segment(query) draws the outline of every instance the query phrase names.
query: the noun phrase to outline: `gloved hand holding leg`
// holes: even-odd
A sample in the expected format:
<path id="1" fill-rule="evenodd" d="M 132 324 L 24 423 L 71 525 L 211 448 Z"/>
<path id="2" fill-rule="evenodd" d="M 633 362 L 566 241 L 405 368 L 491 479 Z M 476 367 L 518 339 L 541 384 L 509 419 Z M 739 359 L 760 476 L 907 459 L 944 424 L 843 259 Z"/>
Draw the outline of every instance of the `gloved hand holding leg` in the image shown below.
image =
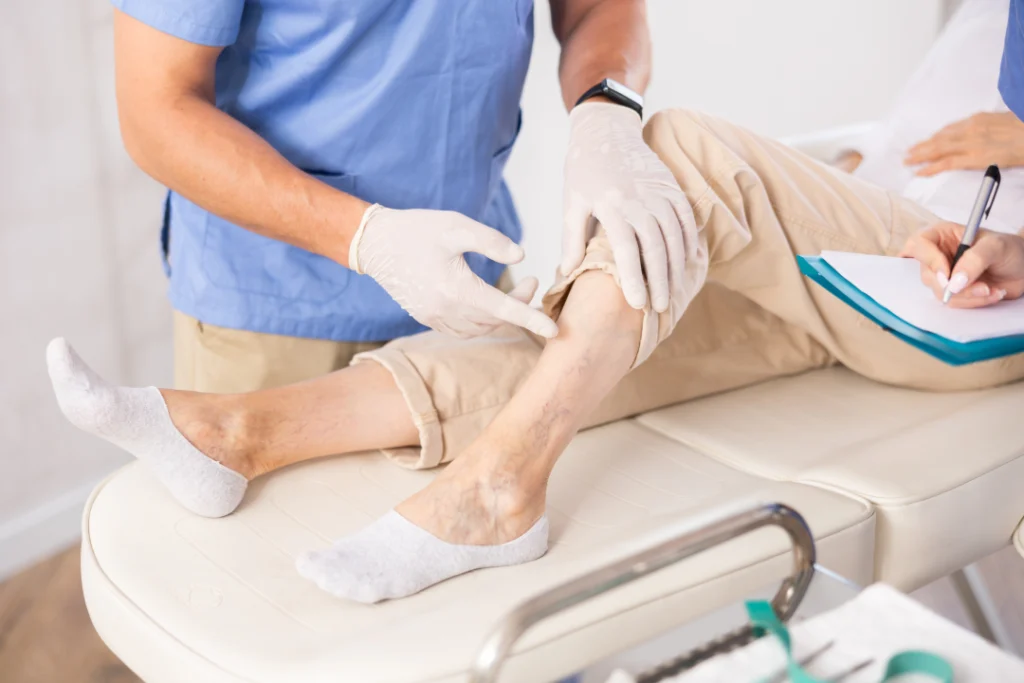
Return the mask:
<path id="1" fill-rule="evenodd" d="M 570 141 L 565 167 L 564 227 L 562 272 L 566 275 L 582 262 L 589 235 L 591 217 L 601 223 L 612 246 L 626 300 L 633 308 L 642 308 L 647 302 L 648 286 L 652 307 L 659 313 L 668 309 L 670 298 L 682 291 L 685 254 L 682 229 L 685 222 L 694 225 L 692 207 L 670 171 L 643 140 L 641 118 L 629 109 L 612 103 L 586 102 L 575 107 L 570 115 Z"/>

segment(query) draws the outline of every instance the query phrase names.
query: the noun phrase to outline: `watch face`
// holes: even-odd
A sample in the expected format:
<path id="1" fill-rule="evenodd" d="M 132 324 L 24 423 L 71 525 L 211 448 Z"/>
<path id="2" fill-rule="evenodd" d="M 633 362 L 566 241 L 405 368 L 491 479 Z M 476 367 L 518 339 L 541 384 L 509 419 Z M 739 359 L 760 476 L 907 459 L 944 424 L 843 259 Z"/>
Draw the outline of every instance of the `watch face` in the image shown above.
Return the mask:
<path id="1" fill-rule="evenodd" d="M 622 84 L 612 79 L 605 79 L 604 83 L 607 88 L 635 103 L 642 108 L 643 105 L 643 97 L 634 91 Z"/>

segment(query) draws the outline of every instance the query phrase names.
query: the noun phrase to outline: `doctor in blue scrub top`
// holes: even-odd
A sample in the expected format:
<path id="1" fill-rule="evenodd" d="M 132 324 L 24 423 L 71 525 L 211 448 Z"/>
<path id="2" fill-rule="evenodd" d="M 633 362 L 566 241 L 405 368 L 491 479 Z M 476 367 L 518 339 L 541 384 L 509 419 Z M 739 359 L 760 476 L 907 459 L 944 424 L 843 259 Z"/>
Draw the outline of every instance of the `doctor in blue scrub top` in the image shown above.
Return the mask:
<path id="1" fill-rule="evenodd" d="M 528 304 L 537 285 L 531 278 L 507 293 L 496 287 L 507 266 L 522 259 L 519 221 L 502 173 L 522 123 L 519 105 L 533 38 L 533 0 L 115 0 L 116 83 L 121 129 L 127 151 L 143 170 L 169 188 L 164 210 L 162 246 L 175 316 L 175 381 L 180 388 L 220 392 L 246 391 L 310 378 L 344 366 L 356 352 L 429 327 L 464 338 L 482 334 L 507 321 L 549 338 L 558 332 L 554 322 Z M 592 218 L 600 221 L 612 241 L 626 299 L 634 306 L 664 310 L 682 277 L 682 221 L 692 220 L 689 204 L 678 188 L 654 181 L 666 171 L 641 138 L 642 98 L 649 74 L 650 49 L 643 0 L 550 0 L 554 31 L 562 46 L 559 75 L 572 133 L 566 161 L 563 271 L 579 264 Z"/>
<path id="2" fill-rule="evenodd" d="M 1011 0 L 1002 62 L 1000 71 L 999 86 L 1000 93 L 1006 105 L 1019 119 L 1024 120 L 1024 0 Z"/>

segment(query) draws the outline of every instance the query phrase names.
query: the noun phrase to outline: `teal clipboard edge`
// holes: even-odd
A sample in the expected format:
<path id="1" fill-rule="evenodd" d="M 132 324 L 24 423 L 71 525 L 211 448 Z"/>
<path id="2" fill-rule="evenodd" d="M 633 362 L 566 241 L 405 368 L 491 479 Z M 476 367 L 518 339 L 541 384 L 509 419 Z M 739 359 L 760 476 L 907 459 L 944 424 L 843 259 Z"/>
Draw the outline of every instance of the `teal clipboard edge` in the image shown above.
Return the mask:
<path id="1" fill-rule="evenodd" d="M 842 301 L 902 340 L 950 365 L 958 366 L 993 359 L 1024 352 L 1024 334 L 967 342 L 957 342 L 913 326 L 883 307 L 844 278 L 822 258 L 817 256 L 797 256 L 800 271 Z"/>

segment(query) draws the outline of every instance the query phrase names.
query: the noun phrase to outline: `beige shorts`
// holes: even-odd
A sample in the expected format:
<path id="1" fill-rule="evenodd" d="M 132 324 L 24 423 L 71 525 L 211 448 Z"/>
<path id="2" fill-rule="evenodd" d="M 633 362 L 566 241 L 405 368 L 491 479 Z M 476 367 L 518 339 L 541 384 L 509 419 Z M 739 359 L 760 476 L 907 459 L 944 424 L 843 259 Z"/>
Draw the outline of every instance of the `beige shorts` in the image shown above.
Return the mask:
<path id="1" fill-rule="evenodd" d="M 682 401 L 836 363 L 880 382 L 927 390 L 949 391 L 989 387 L 1024 377 L 1024 355 L 961 367 L 950 367 L 890 335 L 801 275 L 794 256 L 832 250 L 895 255 L 909 235 L 938 219 L 914 203 L 820 163 L 788 147 L 712 117 L 676 110 L 656 114 L 645 127 L 645 139 L 672 171 L 692 205 L 698 225 L 684 234 L 687 250 L 687 290 L 666 314 L 645 313 L 636 366 L 587 420 L 591 426 Z M 398 463 L 415 468 L 431 467 L 453 459 L 475 438 L 521 385 L 542 351 L 542 341 L 517 328 L 505 327 L 486 337 L 463 342 L 432 332 L 401 339 L 355 357 L 354 362 L 376 361 L 391 371 L 411 411 L 420 434 L 420 447 L 388 452 Z M 607 240 L 599 233 L 590 241 L 584 263 L 544 296 L 545 309 L 556 316 L 575 280 L 584 272 L 597 269 L 618 278 Z"/>

